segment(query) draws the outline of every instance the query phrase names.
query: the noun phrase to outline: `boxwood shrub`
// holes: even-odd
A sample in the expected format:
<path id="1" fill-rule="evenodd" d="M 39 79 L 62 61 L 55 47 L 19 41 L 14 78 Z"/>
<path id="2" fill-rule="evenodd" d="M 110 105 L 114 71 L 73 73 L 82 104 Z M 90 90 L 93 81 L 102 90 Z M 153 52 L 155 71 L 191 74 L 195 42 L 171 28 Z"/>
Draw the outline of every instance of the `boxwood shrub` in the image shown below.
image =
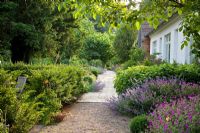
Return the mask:
<path id="1" fill-rule="evenodd" d="M 130 124 L 129 122 L 129 126 L 131 133 L 139 133 L 144 132 L 146 128 L 148 125 L 147 117 L 144 113 L 143 115 L 139 115 L 131 119 Z"/>
<path id="2" fill-rule="evenodd" d="M 163 65 L 145 66 L 137 66 L 131 67 L 125 70 L 119 71 L 117 74 L 117 75 L 114 86 L 115 86 L 116 90 L 118 93 L 122 93 L 128 88 L 136 86 L 139 84 L 143 83 L 145 80 L 154 78 L 159 77 L 171 77 L 175 76 L 176 77 L 184 80 L 188 82 L 194 82 L 196 83 L 200 81 L 200 66 L 194 64 L 188 65 L 167 64 L 166 64 L 161 64 Z"/>

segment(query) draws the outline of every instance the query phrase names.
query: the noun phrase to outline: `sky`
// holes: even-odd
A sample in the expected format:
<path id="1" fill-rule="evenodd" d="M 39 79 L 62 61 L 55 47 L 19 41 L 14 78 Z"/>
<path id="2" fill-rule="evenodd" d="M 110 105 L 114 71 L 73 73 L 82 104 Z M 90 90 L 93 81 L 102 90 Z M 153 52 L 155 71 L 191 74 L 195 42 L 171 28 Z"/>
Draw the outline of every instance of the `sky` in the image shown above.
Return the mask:
<path id="1" fill-rule="evenodd" d="M 131 0 L 137 3 L 141 2 L 143 0 Z M 124 1 L 127 5 L 129 2 L 129 0 L 124 0 Z M 139 4 L 135 6 L 137 7 L 136 8 L 138 9 L 139 8 Z"/>

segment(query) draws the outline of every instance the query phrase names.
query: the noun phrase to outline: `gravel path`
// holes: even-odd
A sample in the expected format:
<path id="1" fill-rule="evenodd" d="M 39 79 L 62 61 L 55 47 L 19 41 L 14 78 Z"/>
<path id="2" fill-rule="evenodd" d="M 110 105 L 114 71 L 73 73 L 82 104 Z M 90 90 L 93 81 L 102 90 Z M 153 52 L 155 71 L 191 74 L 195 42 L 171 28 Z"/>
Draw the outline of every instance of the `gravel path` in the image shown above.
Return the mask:
<path id="1" fill-rule="evenodd" d="M 128 124 L 130 118 L 117 114 L 110 110 L 106 104 L 108 98 L 118 95 L 115 92 L 113 85 L 113 81 L 115 76 L 115 73 L 111 71 L 105 71 L 103 74 L 99 75 L 97 81 L 100 85 L 100 89 L 98 88 L 99 86 L 97 86 L 97 92 L 93 92 L 87 93 L 82 96 L 78 102 L 70 106 L 64 107 L 63 111 L 66 115 L 66 116 L 63 121 L 55 125 L 48 126 L 43 128 L 42 127 L 40 131 L 37 132 L 46 133 L 129 133 Z"/>
<path id="2" fill-rule="evenodd" d="M 79 102 L 84 102 L 82 103 L 89 102 L 107 102 L 108 99 L 114 96 L 117 96 L 117 94 L 114 88 L 113 82 L 116 75 L 115 72 L 111 71 L 105 71 L 103 74 L 99 75 L 96 82 L 97 82 L 96 89 L 98 91 L 94 92 L 90 92 L 83 95 L 78 101 Z"/>

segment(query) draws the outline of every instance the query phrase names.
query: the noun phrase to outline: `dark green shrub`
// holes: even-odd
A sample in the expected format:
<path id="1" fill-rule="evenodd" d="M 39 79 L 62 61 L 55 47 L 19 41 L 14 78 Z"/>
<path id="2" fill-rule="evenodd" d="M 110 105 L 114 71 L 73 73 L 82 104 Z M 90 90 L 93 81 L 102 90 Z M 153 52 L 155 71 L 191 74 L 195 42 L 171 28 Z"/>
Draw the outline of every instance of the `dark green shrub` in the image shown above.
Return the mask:
<path id="1" fill-rule="evenodd" d="M 83 49 L 80 54 L 81 58 L 84 58 L 88 60 L 88 61 L 95 60 L 100 60 L 105 64 L 112 56 L 111 42 L 108 35 L 104 34 L 100 34 L 101 33 L 97 34 L 92 34 L 87 37 L 86 38 L 84 41 L 83 45 Z"/>
<path id="2" fill-rule="evenodd" d="M 158 77 L 170 77 L 174 76 L 178 78 L 182 79 L 188 82 L 194 82 L 196 83 L 200 81 L 200 67 L 197 65 L 192 64 L 190 65 L 185 65 L 167 64 L 163 64 L 158 66 L 157 65 L 151 66 L 139 66 L 131 67 L 125 70 L 119 71 L 117 74 L 117 76 L 115 82 L 115 87 L 118 93 L 120 93 L 124 92 L 127 88 L 136 86 L 139 84 L 143 83 L 145 80 Z"/>
<path id="3" fill-rule="evenodd" d="M 99 74 L 103 73 L 103 68 L 97 67 L 90 67 L 90 71 L 97 77 Z"/>
<path id="4" fill-rule="evenodd" d="M 44 115 L 42 117 L 41 122 L 45 124 L 51 123 L 53 117 L 55 113 L 59 111 L 61 107 L 61 103 L 69 103 L 77 99 L 82 93 L 86 92 L 90 88 L 85 88 L 88 86 L 84 86 L 84 72 L 80 69 L 77 67 L 72 66 L 68 66 L 66 67 L 61 69 L 60 67 L 52 67 L 51 69 L 45 70 L 33 70 L 31 71 L 32 75 L 28 77 L 28 82 L 27 86 L 26 86 L 28 90 L 32 90 L 36 91 L 30 96 L 33 98 L 36 96 L 38 97 L 38 101 L 42 102 L 43 103 L 40 107 L 40 111 L 42 111 Z"/>
<path id="5" fill-rule="evenodd" d="M 103 67 L 103 65 L 102 61 L 97 59 L 98 60 L 92 60 L 88 63 L 90 63 L 90 65 L 97 67 Z"/>
<path id="6" fill-rule="evenodd" d="M 120 29 L 116 31 L 116 36 L 113 43 L 114 52 L 116 53 L 116 57 L 118 58 L 117 60 L 122 63 L 122 62 L 126 62 L 127 61 L 130 59 L 129 55 L 130 51 L 137 39 L 136 40 L 137 36 L 137 32 L 126 25 L 121 25 Z"/>
<path id="7" fill-rule="evenodd" d="M 129 54 L 130 60 L 131 60 L 137 64 L 141 63 L 144 59 L 145 57 L 145 51 L 144 53 L 143 49 L 137 47 L 133 47 L 130 52 Z"/>
<path id="8" fill-rule="evenodd" d="M 71 59 L 70 57 L 69 63 L 70 65 L 79 66 L 88 66 L 89 62 L 85 59 L 79 58 L 75 56 L 74 55 Z"/>
<path id="9" fill-rule="evenodd" d="M 144 132 L 147 126 L 148 126 L 148 122 L 146 116 L 147 115 L 142 114 L 144 115 L 141 115 L 137 116 L 132 119 L 131 120 L 129 124 L 129 128 L 130 126 L 131 133 L 139 133 Z"/>
<path id="10" fill-rule="evenodd" d="M 127 67 L 131 67 L 137 65 L 137 63 L 135 61 L 129 60 L 127 61 L 122 64 L 122 68 L 123 70 L 129 68 Z"/>

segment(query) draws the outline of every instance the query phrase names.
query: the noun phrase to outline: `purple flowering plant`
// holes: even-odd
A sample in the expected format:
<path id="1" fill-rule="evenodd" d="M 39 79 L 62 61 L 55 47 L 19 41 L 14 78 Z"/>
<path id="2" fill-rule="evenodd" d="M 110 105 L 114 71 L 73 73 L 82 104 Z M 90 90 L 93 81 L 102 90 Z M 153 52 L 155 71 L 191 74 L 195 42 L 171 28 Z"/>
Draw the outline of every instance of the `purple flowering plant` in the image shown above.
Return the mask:
<path id="1" fill-rule="evenodd" d="M 157 100 L 159 102 L 164 101 L 168 101 L 168 102 L 173 99 L 178 99 L 176 98 L 184 97 L 190 95 L 196 95 L 200 94 L 200 85 L 196 83 L 186 82 L 182 80 L 175 78 L 169 78 L 171 79 L 165 78 L 157 78 L 154 80 L 149 80 L 145 82 L 145 83 L 151 91 L 153 91 L 154 96 Z"/>
<path id="2" fill-rule="evenodd" d="M 200 95 L 196 95 L 198 96 L 190 96 L 182 98 L 180 98 L 176 100 L 174 100 L 170 103 L 164 102 L 156 106 L 156 108 L 152 113 L 151 112 L 147 118 L 148 122 L 149 120 L 148 132 L 154 132 L 173 133 L 191 133 L 200 131 Z"/>
<path id="3" fill-rule="evenodd" d="M 127 89 L 124 93 L 120 94 L 117 98 L 113 98 L 109 100 L 109 105 L 111 109 L 119 111 L 121 113 L 126 114 L 137 115 L 147 113 L 151 111 L 155 108 L 155 105 L 166 101 L 169 102 L 176 99 L 190 95 L 191 96 L 200 94 L 200 85 L 195 83 L 186 82 L 182 80 L 175 78 L 166 78 L 162 77 L 164 78 L 159 78 L 147 80 L 141 85 Z"/>

